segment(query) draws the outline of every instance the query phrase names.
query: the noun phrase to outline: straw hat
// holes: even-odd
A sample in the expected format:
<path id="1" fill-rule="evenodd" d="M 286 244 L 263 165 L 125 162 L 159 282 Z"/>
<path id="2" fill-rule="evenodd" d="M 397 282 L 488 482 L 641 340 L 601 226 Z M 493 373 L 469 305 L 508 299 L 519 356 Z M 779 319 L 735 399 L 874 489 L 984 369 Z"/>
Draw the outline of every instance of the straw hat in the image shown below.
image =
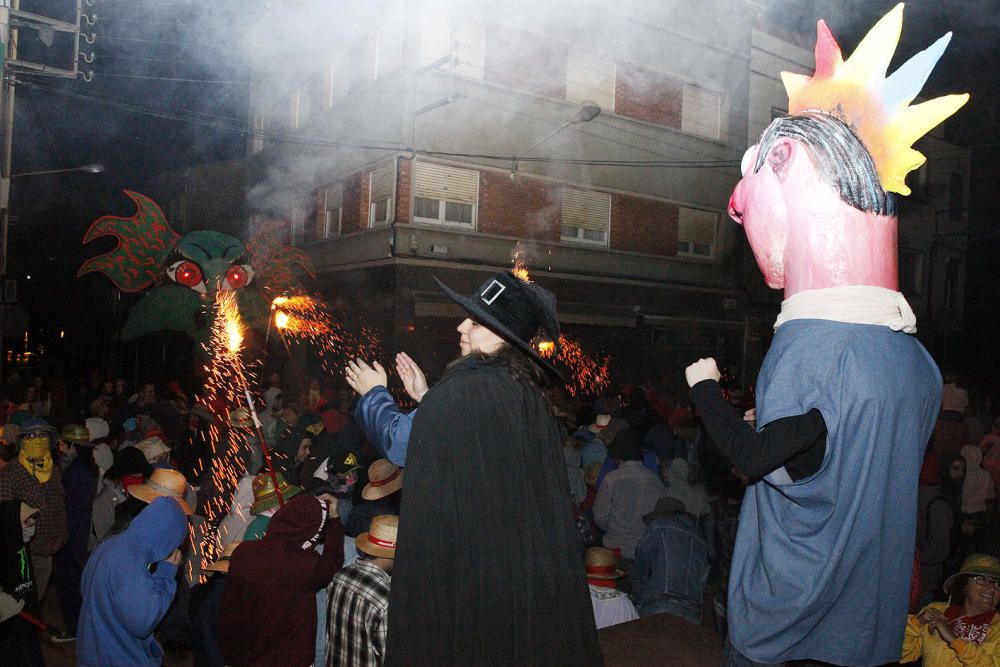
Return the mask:
<path id="1" fill-rule="evenodd" d="M 235 541 L 228 544 L 224 547 L 222 555 L 215 561 L 205 566 L 202 571 L 228 573 L 231 558 L 234 551 L 241 543 L 240 541 Z"/>
<path id="2" fill-rule="evenodd" d="M 943 589 L 945 593 L 950 594 L 953 584 L 958 577 L 964 575 L 984 575 L 1000 579 L 1000 560 L 992 556 L 983 554 L 972 554 L 966 558 L 958 572 L 950 577 L 944 582 Z"/>
<path id="3" fill-rule="evenodd" d="M 362 491 L 362 498 L 366 500 L 376 500 L 391 495 L 402 488 L 403 478 L 403 469 L 391 463 L 388 459 L 383 458 L 375 461 L 368 468 L 369 481 Z"/>
<path id="4" fill-rule="evenodd" d="M 168 496 L 177 500 L 186 515 L 192 515 L 192 509 L 185 499 L 185 495 L 187 488 L 187 483 L 184 477 L 180 472 L 166 468 L 160 468 L 153 471 L 148 480 L 141 484 L 134 484 L 128 487 L 128 493 L 142 501 L 148 503 L 161 496 Z"/>
<path id="5" fill-rule="evenodd" d="M 585 568 L 587 577 L 593 579 L 616 579 L 624 575 L 624 572 L 616 568 L 617 558 L 614 551 L 605 547 L 592 547 L 587 550 L 585 558 Z"/>
<path id="6" fill-rule="evenodd" d="M 369 530 L 358 535 L 356 539 L 356 546 L 358 550 L 373 556 L 393 559 L 395 555 L 399 516 L 391 515 L 378 515 L 373 518 Z"/>
<path id="7" fill-rule="evenodd" d="M 598 433 L 608 426 L 611 421 L 611 414 L 598 414 L 594 423 L 587 428 L 593 433 Z"/>
<path id="8" fill-rule="evenodd" d="M 254 500 L 251 506 L 251 513 L 256 514 L 278 506 L 279 502 L 270 473 L 266 471 L 257 475 L 254 479 L 252 485 Z M 302 492 L 302 488 L 288 483 L 280 472 L 274 472 L 282 500 L 286 501 Z"/>
<path id="9" fill-rule="evenodd" d="M 60 437 L 64 442 L 77 445 L 91 446 L 91 437 L 88 429 L 83 425 L 75 423 L 65 424 L 62 430 Z"/>
<path id="10" fill-rule="evenodd" d="M 136 444 L 136 448 L 142 453 L 148 462 L 152 463 L 164 455 L 169 453 L 170 450 L 160 437 L 155 436 L 146 438 Z"/>

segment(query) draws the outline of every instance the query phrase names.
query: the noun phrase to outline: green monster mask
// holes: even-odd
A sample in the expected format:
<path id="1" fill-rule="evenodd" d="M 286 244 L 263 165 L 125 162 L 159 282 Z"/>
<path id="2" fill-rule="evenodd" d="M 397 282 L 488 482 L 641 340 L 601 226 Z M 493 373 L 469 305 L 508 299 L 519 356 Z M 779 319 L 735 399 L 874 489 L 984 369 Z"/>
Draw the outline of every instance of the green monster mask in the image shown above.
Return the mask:
<path id="1" fill-rule="evenodd" d="M 212 231 L 195 231 L 181 237 L 171 229 L 158 205 L 140 193 L 124 191 L 137 205 L 137 213 L 130 217 L 104 216 L 95 221 L 84 237 L 84 244 L 108 234 L 118 240 L 115 250 L 86 261 L 78 271 L 78 276 L 97 271 L 106 274 L 121 291 L 138 292 L 152 288 L 131 311 L 121 335 L 127 343 L 153 331 L 181 331 L 199 343 L 207 343 L 216 314 L 216 294 L 222 290 L 234 290 L 244 323 L 256 329 L 265 327 L 270 313 L 270 300 L 283 293 L 302 290 L 294 271 L 296 265 L 313 276 L 311 262 L 302 251 L 283 244 L 278 238 L 285 224 L 275 220 L 264 223 L 246 244 L 232 236 Z"/>

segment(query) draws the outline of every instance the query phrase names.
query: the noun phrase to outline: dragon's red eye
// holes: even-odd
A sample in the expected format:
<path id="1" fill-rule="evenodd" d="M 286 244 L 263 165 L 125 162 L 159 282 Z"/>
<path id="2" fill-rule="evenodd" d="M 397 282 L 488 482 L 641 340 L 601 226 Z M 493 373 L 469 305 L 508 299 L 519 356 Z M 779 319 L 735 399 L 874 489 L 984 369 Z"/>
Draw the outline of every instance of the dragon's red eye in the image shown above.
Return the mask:
<path id="1" fill-rule="evenodd" d="M 203 279 L 201 270 L 199 266 L 193 262 L 189 261 L 182 261 L 176 265 L 174 276 L 174 281 L 181 285 L 192 288 L 201 283 Z"/>
<path id="2" fill-rule="evenodd" d="M 226 281 L 230 289 L 239 289 L 245 287 L 249 281 L 249 276 L 243 265 L 234 265 L 229 267 L 226 274 Z"/>

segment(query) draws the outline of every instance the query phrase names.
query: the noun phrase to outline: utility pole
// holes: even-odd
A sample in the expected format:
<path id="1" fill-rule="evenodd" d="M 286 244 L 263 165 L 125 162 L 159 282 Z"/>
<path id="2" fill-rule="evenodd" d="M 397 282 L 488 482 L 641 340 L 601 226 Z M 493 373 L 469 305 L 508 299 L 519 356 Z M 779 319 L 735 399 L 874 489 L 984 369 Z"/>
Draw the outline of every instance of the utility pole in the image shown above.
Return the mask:
<path id="1" fill-rule="evenodd" d="M 3 379 L 6 357 L 4 346 L 8 321 L 7 313 L 9 296 L 12 300 L 14 289 L 8 290 L 8 253 L 10 218 L 10 190 L 12 169 L 16 74 L 30 74 L 71 79 L 81 76 L 87 81 L 91 80 L 92 72 L 81 72 L 78 65 L 81 59 L 86 63 L 93 63 L 93 54 L 81 52 L 81 36 L 88 46 L 94 44 L 96 35 L 81 33 L 81 22 L 92 27 L 96 22 L 96 16 L 83 9 L 92 7 L 94 0 L 75 0 L 76 20 L 72 23 L 20 10 L 20 0 L 0 0 L 0 39 L 4 40 L 0 51 L 3 55 L 2 81 L 3 151 L 0 162 L 0 380 Z M 48 37 L 41 39 L 46 45 L 51 44 L 53 34 L 57 32 L 72 35 L 71 67 L 65 68 L 18 59 L 18 35 L 21 28 L 36 31 Z"/>

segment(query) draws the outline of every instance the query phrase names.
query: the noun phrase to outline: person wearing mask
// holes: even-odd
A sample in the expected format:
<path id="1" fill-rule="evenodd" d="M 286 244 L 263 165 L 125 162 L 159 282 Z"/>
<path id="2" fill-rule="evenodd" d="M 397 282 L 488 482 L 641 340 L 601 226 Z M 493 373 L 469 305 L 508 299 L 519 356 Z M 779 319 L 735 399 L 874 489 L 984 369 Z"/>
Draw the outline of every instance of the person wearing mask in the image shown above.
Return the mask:
<path id="1" fill-rule="evenodd" d="M 8 500 L 0 503 L 0 665 L 15 667 L 42 667 L 44 663 L 36 628 L 20 615 L 21 611 L 36 617 L 41 611 L 34 578 L 29 544 L 34 538 L 40 511 L 22 501 Z"/>
<path id="2" fill-rule="evenodd" d="M 45 420 L 32 418 L 22 422 L 18 443 L 17 465 L 9 465 L 0 470 L 0 500 L 20 500 L 38 508 L 41 512 L 31 552 L 39 600 L 43 600 L 53 569 L 53 557 L 63 546 L 68 538 L 64 491 L 61 472 L 55 464 L 52 452 L 56 445 L 57 435 Z"/>
<path id="3" fill-rule="evenodd" d="M 177 569 L 182 557 L 179 548 L 188 533 L 188 525 L 184 510 L 174 497 L 158 497 L 142 510 L 123 533 L 113 536 L 98 546 L 85 567 L 82 584 L 83 604 L 79 620 L 77 640 L 77 664 L 81 667 L 154 667 L 162 664 L 163 651 L 152 634 L 167 613 L 175 595 Z"/>

